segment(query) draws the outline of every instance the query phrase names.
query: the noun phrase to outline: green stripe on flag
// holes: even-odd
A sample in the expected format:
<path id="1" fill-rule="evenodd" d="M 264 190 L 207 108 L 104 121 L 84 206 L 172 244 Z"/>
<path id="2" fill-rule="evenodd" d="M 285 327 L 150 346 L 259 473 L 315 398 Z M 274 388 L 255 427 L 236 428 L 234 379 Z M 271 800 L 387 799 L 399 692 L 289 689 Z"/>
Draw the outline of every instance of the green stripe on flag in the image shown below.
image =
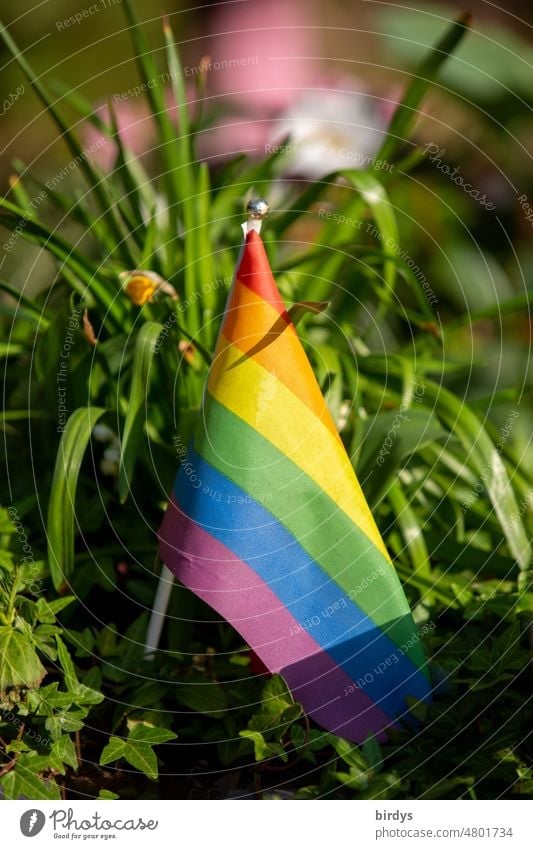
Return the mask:
<path id="1" fill-rule="evenodd" d="M 394 568 L 366 536 L 314 481 L 264 437 L 210 395 L 206 394 L 202 422 L 195 438 L 195 449 L 206 461 L 244 490 L 274 516 L 295 538 L 311 557 L 376 624 L 384 629 L 392 640 L 427 677 L 426 660 L 419 640 L 414 643 L 412 625 L 405 615 L 409 610 L 398 576 Z M 298 500 L 294 500 L 294 489 L 297 485 L 299 495 Z"/>

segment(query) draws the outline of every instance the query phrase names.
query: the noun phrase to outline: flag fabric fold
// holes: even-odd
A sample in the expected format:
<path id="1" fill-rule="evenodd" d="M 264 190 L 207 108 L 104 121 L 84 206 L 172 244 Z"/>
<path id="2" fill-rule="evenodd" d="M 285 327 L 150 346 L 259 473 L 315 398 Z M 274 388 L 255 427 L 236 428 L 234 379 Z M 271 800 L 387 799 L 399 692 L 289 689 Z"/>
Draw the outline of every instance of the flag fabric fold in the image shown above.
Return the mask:
<path id="1" fill-rule="evenodd" d="M 182 461 L 159 534 L 161 558 L 176 577 L 235 627 L 271 672 L 281 674 L 307 713 L 324 728 L 359 743 L 371 733 L 384 740 L 386 729 L 410 719 L 406 697 L 430 701 L 430 684 L 424 652 L 402 588 L 298 336 L 275 283 L 260 235 L 252 229 L 247 234 L 206 385 L 200 417 L 191 443 Z"/>

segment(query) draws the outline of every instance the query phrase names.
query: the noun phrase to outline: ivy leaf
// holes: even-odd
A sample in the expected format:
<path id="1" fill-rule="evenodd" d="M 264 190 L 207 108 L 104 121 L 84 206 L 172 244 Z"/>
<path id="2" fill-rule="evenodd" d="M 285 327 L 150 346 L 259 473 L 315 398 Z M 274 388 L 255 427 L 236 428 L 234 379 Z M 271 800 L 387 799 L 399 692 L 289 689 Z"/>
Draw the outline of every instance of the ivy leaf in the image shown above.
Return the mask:
<path id="1" fill-rule="evenodd" d="M 69 735 L 63 735 L 54 742 L 51 753 L 63 763 L 77 770 L 79 765 L 74 743 Z"/>
<path id="2" fill-rule="evenodd" d="M 75 596 L 71 595 L 50 601 L 45 600 L 42 596 L 37 600 L 37 618 L 39 622 L 50 624 L 54 624 L 56 620 L 56 614 L 65 608 L 75 600 Z"/>
<path id="3" fill-rule="evenodd" d="M 109 790 L 105 789 L 100 789 L 99 794 L 97 798 L 101 800 L 114 800 L 120 798 L 117 794 Z"/>
<path id="4" fill-rule="evenodd" d="M 100 759 L 100 764 L 105 765 L 123 757 L 129 764 L 145 774 L 150 778 L 155 780 L 158 775 L 158 771 L 157 760 L 152 748 L 148 743 L 127 741 L 121 738 L 112 736 L 109 742 L 102 752 Z"/>
<path id="5" fill-rule="evenodd" d="M 273 757 L 280 757 L 285 763 L 288 759 L 288 755 L 280 744 L 276 742 L 268 742 L 261 732 L 247 729 L 240 732 L 239 736 L 252 741 L 254 746 L 255 761 L 261 761 Z"/>
<path id="6" fill-rule="evenodd" d="M 46 729 L 51 735 L 55 739 L 59 738 L 63 733 L 72 733 L 81 730 L 84 725 L 83 721 L 87 714 L 87 710 L 82 708 L 78 710 L 74 710 L 50 716 L 46 719 L 45 724 Z"/>
<path id="7" fill-rule="evenodd" d="M 73 697 L 72 693 L 60 691 L 58 682 L 54 682 L 39 690 L 28 694 L 28 704 L 32 710 L 41 716 L 51 716 L 54 709 L 70 707 L 73 702 Z"/>
<path id="8" fill-rule="evenodd" d="M 105 765 L 114 761 L 123 756 L 126 743 L 122 738 L 112 736 L 108 744 L 104 748 L 101 754 L 99 763 L 101 765 Z"/>
<path id="9" fill-rule="evenodd" d="M 17 767 L 5 775 L 1 780 L 1 784 L 6 799 L 15 800 L 21 798 L 36 800 L 44 799 L 57 800 L 61 798 L 59 789 L 56 783 L 53 779 L 47 780 L 41 779 L 35 774 L 26 770 L 21 770 Z"/>
<path id="10" fill-rule="evenodd" d="M 104 698 L 103 694 L 79 682 L 74 665 L 67 648 L 60 636 L 56 636 L 56 640 L 58 648 L 58 657 L 65 674 L 65 682 L 67 689 L 73 696 L 72 701 L 79 705 L 91 705 L 100 703 Z"/>
<path id="11" fill-rule="evenodd" d="M 357 745 L 342 738 L 336 738 L 331 735 L 330 740 L 336 752 L 345 762 L 349 766 L 360 773 L 365 773 L 368 769 L 368 764 L 362 752 Z"/>
<path id="12" fill-rule="evenodd" d="M 41 663 L 35 650 L 29 638 L 21 632 L 10 626 L 0 626 L 0 697 L 4 699 L 8 689 L 15 687 L 37 688 L 46 674 L 46 670 Z"/>
<path id="13" fill-rule="evenodd" d="M 146 743 L 150 745 L 154 745 L 170 741 L 177 738 L 177 734 L 167 729 L 152 726 L 141 723 L 134 723 L 129 732 L 128 741 Z"/>
<path id="14" fill-rule="evenodd" d="M 150 745 L 145 743 L 141 743 L 126 741 L 123 756 L 128 763 L 154 780 L 158 777 L 158 768 L 156 755 Z"/>

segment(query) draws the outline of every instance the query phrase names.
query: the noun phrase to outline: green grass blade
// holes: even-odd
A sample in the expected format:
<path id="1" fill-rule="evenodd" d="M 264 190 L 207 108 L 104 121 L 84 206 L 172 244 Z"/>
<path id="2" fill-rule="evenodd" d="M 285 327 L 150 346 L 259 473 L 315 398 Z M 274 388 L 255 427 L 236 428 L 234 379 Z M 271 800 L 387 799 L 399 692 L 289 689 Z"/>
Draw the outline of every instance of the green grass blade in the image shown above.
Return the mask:
<path id="1" fill-rule="evenodd" d="M 12 297 L 20 308 L 21 312 L 25 310 L 24 317 L 29 313 L 36 319 L 43 329 L 47 327 L 50 321 L 45 311 L 33 300 L 23 295 L 19 289 L 6 281 L 0 279 L 0 290 Z"/>
<path id="2" fill-rule="evenodd" d="M 49 502 L 46 529 L 47 533 L 48 555 L 51 577 L 56 591 L 63 592 L 66 588 L 74 565 L 75 513 L 75 498 L 80 468 L 91 433 L 95 424 L 104 413 L 106 409 L 95 407 L 86 407 L 75 410 L 68 420 L 62 435 L 57 454 Z"/>
<path id="3" fill-rule="evenodd" d="M 414 568 L 416 578 L 420 577 L 429 581 L 431 580 L 430 559 L 422 530 L 416 514 L 410 503 L 407 499 L 397 479 L 389 485 L 387 496 L 392 508 L 400 531 Z M 426 593 L 425 602 L 431 603 Z"/>
<path id="4" fill-rule="evenodd" d="M 341 172 L 355 187 L 361 194 L 363 199 L 371 209 L 377 226 L 378 236 L 383 245 L 384 263 L 384 280 L 387 287 L 385 291 L 385 298 L 388 304 L 392 300 L 396 276 L 396 265 L 394 261 L 387 259 L 388 254 L 394 255 L 394 251 L 398 249 L 399 241 L 398 229 L 394 211 L 385 189 L 379 180 L 371 173 L 354 169 Z"/>
<path id="5" fill-rule="evenodd" d="M 420 378 L 420 383 L 424 385 L 424 404 L 434 403 L 434 411 L 460 441 L 466 454 L 466 463 L 475 473 L 485 488 L 506 539 L 510 551 L 521 569 L 527 569 L 531 558 L 531 546 L 522 521 L 517 503 L 508 474 L 500 454 L 479 419 L 466 405 L 462 400 L 443 387 L 426 379 Z"/>
<path id="6" fill-rule="evenodd" d="M 93 190 L 103 213 L 115 238 L 117 246 L 123 246 L 123 252 L 129 261 L 133 261 L 132 257 L 127 256 L 127 246 L 123 239 L 124 234 L 118 223 L 103 180 L 92 167 L 84 150 L 57 108 L 55 102 L 14 41 L 4 24 L 0 20 L 0 33 L 8 49 L 44 105 L 47 111 L 55 121 L 73 157 L 78 164 L 89 185 Z"/>
<path id="7" fill-rule="evenodd" d="M 63 263 L 65 267 L 81 279 L 105 309 L 105 320 L 114 322 L 116 326 L 120 327 L 124 318 L 125 314 L 120 302 L 109 288 L 109 284 L 98 278 L 95 270 L 85 256 L 60 236 L 53 232 L 41 222 L 25 216 L 24 211 L 7 200 L 0 198 L 0 223 L 18 233 L 22 239 L 41 245 Z"/>
<path id="8" fill-rule="evenodd" d="M 164 33 L 166 48 L 167 63 L 171 80 L 171 87 L 179 118 L 179 133 L 177 139 L 179 170 L 174 172 L 180 183 L 179 195 L 181 202 L 182 219 L 185 232 L 184 283 L 185 298 L 191 301 L 186 321 L 194 334 L 200 327 L 200 304 L 197 299 L 197 293 L 201 290 L 200 271 L 197 262 L 199 256 L 197 224 L 197 194 L 199 189 L 196 185 L 196 172 L 191 140 L 189 115 L 187 109 L 185 88 L 183 82 L 183 70 L 171 28 L 167 19 L 164 23 Z"/>
<path id="9" fill-rule="evenodd" d="M 418 109 L 424 96 L 437 77 L 440 69 L 450 54 L 456 49 L 468 30 L 471 21 L 471 17 L 467 12 L 456 19 L 413 72 L 413 78 L 401 102 L 396 109 L 390 122 L 385 140 L 375 157 L 375 161 L 391 161 L 410 138 L 414 124 L 418 116 Z"/>
<path id="10" fill-rule="evenodd" d="M 164 88 L 160 83 L 161 76 L 151 50 L 137 16 L 132 0 L 124 0 L 123 6 L 128 23 L 130 35 L 142 81 L 146 86 L 146 94 L 161 140 L 161 150 L 165 165 L 165 177 L 168 197 L 169 211 L 170 241 L 177 239 L 178 229 L 180 192 L 179 188 L 181 163 L 178 153 L 178 139 L 166 107 Z"/>
<path id="11" fill-rule="evenodd" d="M 202 289 L 202 313 L 203 337 L 208 348 L 213 347 L 217 329 L 212 320 L 217 308 L 219 297 L 219 292 L 214 284 L 215 278 L 215 270 L 213 266 L 210 213 L 210 202 L 211 198 L 209 169 L 206 163 L 201 163 L 198 172 L 197 212 L 199 221 L 196 234 L 197 254 L 197 276 Z"/>
<path id="12" fill-rule="evenodd" d="M 16 161 L 14 165 L 20 177 L 19 184 L 23 179 L 31 181 L 48 200 L 71 219 L 81 224 L 87 233 L 92 233 L 100 245 L 105 247 L 111 256 L 115 248 L 115 241 L 105 221 L 102 217 L 95 218 L 93 213 L 79 190 L 75 193 L 74 197 L 70 194 L 65 194 L 48 187 L 34 176 L 21 161 Z M 26 210 L 26 216 L 38 220 L 38 216 L 32 209 L 25 206 L 17 199 L 18 206 Z"/>
<path id="13" fill-rule="evenodd" d="M 128 216 L 128 223 L 131 228 L 132 235 L 138 245 L 142 244 L 143 217 L 142 198 L 133 172 L 129 166 L 129 157 L 122 140 L 115 110 L 112 101 L 109 100 L 108 107 L 111 118 L 112 132 L 112 139 L 116 143 L 118 151 L 118 160 L 115 172 L 121 181 L 126 193 L 126 198 L 134 216 Z M 125 215 L 125 208 L 122 204 L 121 210 Z"/>
<path id="14" fill-rule="evenodd" d="M 124 503 L 127 499 L 129 492 L 136 462 L 140 450 L 147 399 L 151 376 L 151 369 L 155 351 L 155 345 L 163 327 L 160 323 L 149 321 L 143 325 L 136 338 L 133 365 L 133 370 L 131 386 L 121 445 L 121 453 L 118 485 L 120 501 Z"/>

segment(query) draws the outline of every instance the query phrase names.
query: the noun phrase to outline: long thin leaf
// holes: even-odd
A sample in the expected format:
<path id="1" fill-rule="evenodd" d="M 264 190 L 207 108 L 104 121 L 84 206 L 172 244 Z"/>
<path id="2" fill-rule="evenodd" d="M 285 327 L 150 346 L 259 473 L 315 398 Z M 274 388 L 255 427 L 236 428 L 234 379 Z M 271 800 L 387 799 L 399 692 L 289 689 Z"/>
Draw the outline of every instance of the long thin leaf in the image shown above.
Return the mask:
<path id="1" fill-rule="evenodd" d="M 136 338 L 133 365 L 133 373 L 127 411 L 122 438 L 118 485 L 120 501 L 124 503 L 128 496 L 135 466 L 140 450 L 147 399 L 150 383 L 152 362 L 154 357 L 156 342 L 163 328 L 159 323 L 148 321 L 143 325 Z"/>
<path id="2" fill-rule="evenodd" d="M 166 45 L 166 53 L 173 95 L 178 112 L 179 124 L 179 132 L 176 143 L 179 156 L 179 170 L 175 175 L 180 181 L 179 197 L 181 201 L 182 218 L 185 232 L 184 291 L 186 299 L 190 301 L 187 317 L 187 324 L 194 334 L 200 327 L 200 305 L 197 299 L 197 293 L 200 289 L 197 261 L 199 256 L 198 245 L 198 234 L 196 230 L 196 209 L 197 201 L 195 195 L 198 190 L 195 186 L 195 171 L 191 141 L 189 115 L 187 108 L 182 66 L 169 22 L 165 18 L 164 33 Z"/>
<path id="3" fill-rule="evenodd" d="M 86 286 L 105 309 L 105 320 L 112 319 L 116 326 L 121 326 L 124 319 L 124 311 L 120 302 L 109 289 L 108 284 L 100 280 L 91 264 L 83 254 L 41 222 L 26 218 L 23 210 L 3 198 L 0 198 L 0 208 L 7 210 L 7 214 L 0 209 L 0 223 L 17 231 L 23 239 L 43 246 L 84 282 Z"/>
<path id="4" fill-rule="evenodd" d="M 429 581 L 431 577 L 431 572 L 429 555 L 422 530 L 415 512 L 408 501 L 398 480 L 389 485 L 387 494 L 398 524 L 399 528 L 412 561 L 416 577 L 421 577 Z M 427 592 L 424 599 L 428 603 L 432 603 Z"/>
<path id="5" fill-rule="evenodd" d="M 27 297 L 18 289 L 6 281 L 0 279 L 0 291 L 3 291 L 17 301 L 17 306 L 20 305 L 20 311 L 25 317 L 28 312 L 35 318 L 43 328 L 47 327 L 50 320 L 42 309 L 33 301 Z"/>
<path id="6" fill-rule="evenodd" d="M 178 140 L 166 107 L 164 90 L 159 83 L 161 76 L 151 50 L 137 16 L 132 0 L 124 0 L 124 9 L 129 26 L 129 32 L 136 55 L 137 63 L 142 81 L 146 86 L 145 90 L 162 143 L 161 150 L 166 165 L 165 174 L 169 205 L 169 214 L 171 239 L 177 238 L 178 228 L 178 211 L 181 193 L 179 188 L 180 162 L 177 146 Z"/>
<path id="7" fill-rule="evenodd" d="M 124 240 L 124 233 L 119 224 L 107 191 L 105 182 L 92 167 L 85 151 L 57 108 L 56 104 L 39 77 L 34 71 L 3 23 L 0 20 L 0 33 L 8 49 L 58 127 L 72 155 L 98 200 L 101 209 L 116 240 L 117 246 L 123 246 L 123 252 L 132 263 L 135 258 L 127 256 L 128 252 L 127 244 Z"/>
<path id="8" fill-rule="evenodd" d="M 47 539 L 49 564 L 54 587 L 61 592 L 65 590 L 74 564 L 75 515 L 75 498 L 80 468 L 91 433 L 95 424 L 104 413 L 106 409 L 95 407 L 84 407 L 74 411 L 68 420 L 62 435 L 58 450 L 49 502 L 47 520 Z"/>
<path id="9" fill-rule="evenodd" d="M 467 462 L 483 483 L 497 516 L 511 552 L 522 570 L 527 568 L 531 558 L 531 546 L 523 524 L 517 502 L 506 470 L 500 454 L 478 418 L 463 401 L 448 390 L 430 381 L 423 379 L 425 402 L 432 401 L 435 405 L 435 412 L 450 428 L 461 443 L 467 454 Z"/>
<path id="10" fill-rule="evenodd" d="M 342 173 L 357 189 L 371 209 L 376 223 L 380 239 L 383 243 L 384 265 L 384 280 L 387 286 L 386 297 L 388 301 L 392 300 L 396 275 L 396 263 L 388 259 L 388 254 L 393 255 L 399 249 L 399 234 L 394 211 L 386 191 L 380 181 L 371 173 L 355 169 L 351 169 Z"/>
<path id="11" fill-rule="evenodd" d="M 452 52 L 456 49 L 468 30 L 472 17 L 467 13 L 457 18 L 413 72 L 413 78 L 401 102 L 395 110 L 382 145 L 375 157 L 374 162 L 389 161 L 393 159 L 411 135 L 414 124 L 418 116 L 418 108 L 429 87 L 433 84 L 442 66 Z"/>

